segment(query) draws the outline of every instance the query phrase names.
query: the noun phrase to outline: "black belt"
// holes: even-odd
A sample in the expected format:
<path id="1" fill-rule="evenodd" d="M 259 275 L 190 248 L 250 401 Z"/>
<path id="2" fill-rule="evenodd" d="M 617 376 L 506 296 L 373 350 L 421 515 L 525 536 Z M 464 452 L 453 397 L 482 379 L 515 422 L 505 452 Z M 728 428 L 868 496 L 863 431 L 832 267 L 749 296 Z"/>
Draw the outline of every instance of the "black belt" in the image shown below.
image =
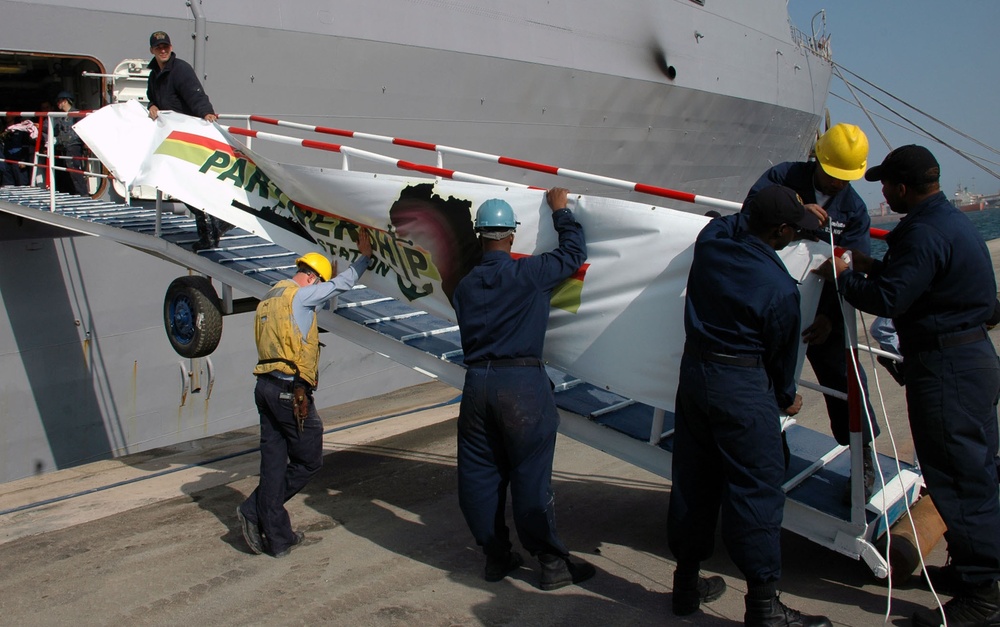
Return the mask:
<path id="1" fill-rule="evenodd" d="M 704 350 L 698 350 L 685 347 L 685 353 L 695 358 L 703 360 L 722 364 L 742 367 L 759 368 L 763 366 L 763 359 L 759 356 L 737 355 L 730 355 Z"/>
<path id="2" fill-rule="evenodd" d="M 911 341 L 902 342 L 901 347 L 904 353 L 915 353 L 955 347 L 973 343 L 988 338 L 987 330 L 983 327 L 933 336 L 926 336 L 917 338 Z"/>
<path id="3" fill-rule="evenodd" d="M 522 358 L 512 358 L 485 360 L 480 360 L 465 364 L 469 367 L 490 367 L 494 368 L 515 367 L 538 367 L 544 365 L 541 359 L 530 357 L 524 357 Z"/>

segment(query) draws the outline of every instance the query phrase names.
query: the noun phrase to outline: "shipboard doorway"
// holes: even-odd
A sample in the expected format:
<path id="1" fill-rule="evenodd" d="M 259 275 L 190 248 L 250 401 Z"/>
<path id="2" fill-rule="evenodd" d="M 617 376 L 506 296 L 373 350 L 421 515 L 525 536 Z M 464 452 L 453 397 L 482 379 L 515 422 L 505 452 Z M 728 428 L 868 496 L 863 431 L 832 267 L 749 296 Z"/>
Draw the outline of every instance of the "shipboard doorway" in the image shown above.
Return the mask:
<path id="1" fill-rule="evenodd" d="M 0 49 L 0 111 L 23 112 L 56 111 L 56 96 L 64 91 L 72 95 L 74 108 L 80 110 L 95 110 L 108 103 L 108 92 L 104 66 L 96 59 L 88 56 Z M 43 142 L 47 125 L 38 117 L 30 117 L 31 121 L 40 123 L 40 138 L 34 147 L 38 153 L 32 152 L 32 160 L 42 167 L 45 161 L 45 146 Z M 91 197 L 101 195 L 106 187 L 106 178 L 86 177 Z M 85 150 L 86 159 L 80 168 L 93 173 L 106 173 L 102 165 Z M 56 188 L 60 191 L 72 191 L 73 187 L 67 172 L 56 172 Z M 74 167 L 63 156 L 57 156 L 57 166 Z M 46 184 L 45 174 L 38 174 L 32 184 Z M 19 120 L 3 119 L 1 131 Z"/>

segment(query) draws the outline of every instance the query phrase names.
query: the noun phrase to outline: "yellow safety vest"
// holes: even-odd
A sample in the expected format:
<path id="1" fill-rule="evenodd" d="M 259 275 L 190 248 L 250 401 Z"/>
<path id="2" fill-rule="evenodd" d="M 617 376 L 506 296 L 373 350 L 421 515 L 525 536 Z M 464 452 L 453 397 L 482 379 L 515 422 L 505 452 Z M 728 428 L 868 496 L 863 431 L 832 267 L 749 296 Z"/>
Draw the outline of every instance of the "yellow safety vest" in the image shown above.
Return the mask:
<path id="1" fill-rule="evenodd" d="M 299 288 L 298 284 L 291 280 L 282 280 L 272 287 L 256 309 L 255 335 L 258 352 L 258 362 L 252 373 L 256 375 L 277 371 L 289 375 L 295 375 L 309 383 L 313 387 L 317 386 L 319 349 L 318 327 L 315 315 L 304 340 L 293 316 L 292 301 Z"/>

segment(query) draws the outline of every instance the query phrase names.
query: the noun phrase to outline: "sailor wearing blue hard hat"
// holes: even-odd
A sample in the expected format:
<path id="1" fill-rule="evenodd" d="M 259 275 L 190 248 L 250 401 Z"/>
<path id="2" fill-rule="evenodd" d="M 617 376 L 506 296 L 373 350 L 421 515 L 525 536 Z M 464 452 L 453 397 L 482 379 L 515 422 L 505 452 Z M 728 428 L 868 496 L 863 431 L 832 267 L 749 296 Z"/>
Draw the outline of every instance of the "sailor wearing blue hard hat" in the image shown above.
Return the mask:
<path id="1" fill-rule="evenodd" d="M 557 250 L 515 260 L 510 253 L 518 221 L 511 206 L 502 199 L 488 199 L 478 208 L 474 224 L 483 251 L 481 261 L 459 282 L 452 296 L 467 368 L 458 424 L 458 466 L 460 507 L 476 541 L 486 555 L 485 580 L 498 582 L 524 563 L 520 554 L 513 550 L 505 520 L 506 494 L 510 488 L 516 532 L 524 549 L 539 559 L 541 570 L 540 587 L 545 591 L 584 581 L 596 574 L 593 565 L 573 560 L 555 529 L 551 475 L 555 443 L 559 419 L 550 382 L 541 358 L 552 289 L 577 271 L 587 257 L 583 230 L 567 207 L 567 189 L 556 188 L 546 193 L 559 243 Z"/>

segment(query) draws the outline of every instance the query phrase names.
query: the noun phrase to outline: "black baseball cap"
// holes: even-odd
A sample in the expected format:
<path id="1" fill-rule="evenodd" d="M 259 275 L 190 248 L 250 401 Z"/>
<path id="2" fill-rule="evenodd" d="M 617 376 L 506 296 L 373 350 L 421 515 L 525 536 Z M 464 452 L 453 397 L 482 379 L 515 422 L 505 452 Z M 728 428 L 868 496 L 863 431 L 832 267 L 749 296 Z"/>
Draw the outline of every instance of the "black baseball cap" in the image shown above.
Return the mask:
<path id="1" fill-rule="evenodd" d="M 925 147 L 911 144 L 897 148 L 889 153 L 880 165 L 870 168 L 866 173 L 864 178 L 868 181 L 887 181 L 912 185 L 921 185 L 938 181 L 940 176 L 940 166 L 931 152 Z"/>
<path id="2" fill-rule="evenodd" d="M 819 220 L 813 214 L 806 210 L 799 195 L 793 190 L 781 185 L 772 185 L 760 191 L 745 203 L 743 208 L 757 221 L 762 224 L 776 226 L 783 224 L 791 224 L 807 230 L 814 230 L 819 228 Z"/>
<path id="3" fill-rule="evenodd" d="M 169 36 L 166 32 L 161 31 L 157 31 L 152 33 L 150 37 L 150 47 L 153 48 L 163 44 L 171 45 L 171 42 Z"/>

